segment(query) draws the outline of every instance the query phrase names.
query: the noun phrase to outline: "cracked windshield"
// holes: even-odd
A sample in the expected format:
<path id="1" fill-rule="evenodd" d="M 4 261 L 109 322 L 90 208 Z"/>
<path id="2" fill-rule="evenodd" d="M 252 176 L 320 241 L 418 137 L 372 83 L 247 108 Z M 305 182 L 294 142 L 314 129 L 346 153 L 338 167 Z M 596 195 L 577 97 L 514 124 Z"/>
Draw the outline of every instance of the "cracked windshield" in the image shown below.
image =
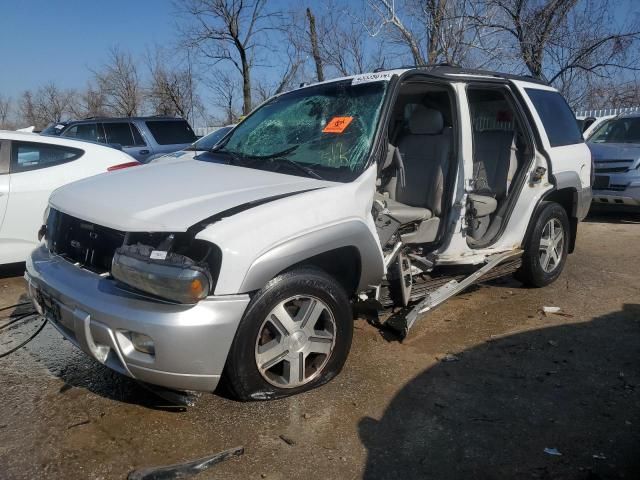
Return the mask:
<path id="1" fill-rule="evenodd" d="M 228 155 L 231 164 L 333 181 L 351 181 L 359 175 L 367 160 L 386 89 L 386 82 L 367 83 L 355 85 L 350 80 L 306 88 L 283 95 L 268 102 L 240 124 L 225 143 L 216 151 Z"/>

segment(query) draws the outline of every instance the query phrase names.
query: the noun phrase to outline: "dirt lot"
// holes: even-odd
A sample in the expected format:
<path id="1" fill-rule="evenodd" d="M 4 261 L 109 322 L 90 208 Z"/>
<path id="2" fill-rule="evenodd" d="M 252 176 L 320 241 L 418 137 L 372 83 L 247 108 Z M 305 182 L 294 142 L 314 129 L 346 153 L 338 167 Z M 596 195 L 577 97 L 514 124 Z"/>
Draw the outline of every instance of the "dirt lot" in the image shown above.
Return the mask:
<path id="1" fill-rule="evenodd" d="M 510 279 L 482 286 L 453 299 L 418 323 L 404 344 L 388 338 L 363 320 L 358 320 L 352 353 L 343 373 L 326 387 L 298 397 L 264 403 L 239 403 L 219 395 L 203 395 L 192 408 L 177 411 L 132 381 L 111 372 L 77 351 L 49 325 L 26 347 L 0 361 L 0 478 L 123 478 L 135 468 L 181 462 L 243 444 L 245 454 L 210 469 L 196 478 L 267 479 L 324 478 L 567 478 L 571 479 L 640 478 L 640 215 L 616 214 L 596 216 L 580 226 L 578 246 L 558 283 L 544 289 L 526 289 Z M 0 308 L 25 299 L 20 270 L 4 270 L 0 279 Z M 0 353 L 6 351 L 39 326 L 37 321 L 0 333 Z M 571 316 L 543 315 L 540 310 L 542 306 L 558 306 Z M 557 449 L 561 455 L 545 454 L 545 448 Z M 3 310 L 0 319 L 12 312 Z"/>

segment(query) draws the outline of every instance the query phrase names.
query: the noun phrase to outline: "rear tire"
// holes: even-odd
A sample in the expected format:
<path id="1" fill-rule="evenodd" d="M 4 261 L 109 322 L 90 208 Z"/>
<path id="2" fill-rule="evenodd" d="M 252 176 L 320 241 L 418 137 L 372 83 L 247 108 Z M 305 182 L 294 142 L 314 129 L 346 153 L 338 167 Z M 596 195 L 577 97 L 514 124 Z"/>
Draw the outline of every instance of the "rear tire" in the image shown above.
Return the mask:
<path id="1" fill-rule="evenodd" d="M 226 383 L 234 396 L 243 401 L 281 398 L 310 390 L 328 382 L 342 370 L 350 349 L 353 330 L 353 319 L 349 300 L 344 290 L 334 278 L 321 270 L 309 267 L 296 269 L 279 275 L 254 295 L 241 321 L 229 353 L 224 375 Z"/>
<path id="2" fill-rule="evenodd" d="M 570 224 L 566 211 L 560 204 L 553 202 L 544 202 L 536 218 L 525 245 L 525 251 L 522 258 L 523 264 L 514 276 L 526 285 L 534 287 L 543 287 L 552 283 L 559 277 L 565 265 L 569 247 Z"/>

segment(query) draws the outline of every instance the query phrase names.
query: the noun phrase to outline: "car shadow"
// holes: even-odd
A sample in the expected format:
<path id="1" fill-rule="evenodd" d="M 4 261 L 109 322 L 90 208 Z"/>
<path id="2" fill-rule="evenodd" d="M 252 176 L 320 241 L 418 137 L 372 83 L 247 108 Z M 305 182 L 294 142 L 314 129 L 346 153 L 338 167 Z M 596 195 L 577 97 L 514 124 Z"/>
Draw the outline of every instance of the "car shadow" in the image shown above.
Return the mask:
<path id="1" fill-rule="evenodd" d="M 582 221 L 589 223 L 599 223 L 622 224 L 640 224 L 640 210 L 634 211 L 612 207 L 606 208 L 600 208 L 592 206 L 587 217 Z"/>
<path id="2" fill-rule="evenodd" d="M 359 423 L 359 435 L 367 451 L 365 479 L 391 479 L 430 478 L 446 479 L 557 478 L 640 478 L 640 339 L 640 304 L 626 304 L 622 310 L 584 323 L 567 324 L 501 337 L 456 354 L 457 361 L 442 362 L 416 376 L 392 400 L 379 421 L 365 416 Z"/>

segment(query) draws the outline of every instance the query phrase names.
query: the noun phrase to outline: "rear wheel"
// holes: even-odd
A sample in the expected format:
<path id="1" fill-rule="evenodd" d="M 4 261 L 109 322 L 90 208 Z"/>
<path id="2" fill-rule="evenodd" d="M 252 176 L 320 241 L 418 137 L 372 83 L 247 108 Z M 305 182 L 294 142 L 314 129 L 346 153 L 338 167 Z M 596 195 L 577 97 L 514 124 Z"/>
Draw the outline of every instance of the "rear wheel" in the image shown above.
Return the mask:
<path id="1" fill-rule="evenodd" d="M 254 296 L 241 322 L 229 353 L 225 375 L 227 383 L 238 398 L 244 400 L 263 400 L 288 396 L 315 388 L 327 382 L 340 372 L 346 360 L 351 345 L 353 322 L 349 300 L 339 283 L 323 271 L 311 268 L 302 268 L 285 273 L 275 278 Z"/>
<path id="2" fill-rule="evenodd" d="M 541 287 L 548 285 L 557 279 L 563 270 L 569 247 L 570 224 L 566 211 L 562 206 L 554 202 L 545 202 L 538 215 L 526 243 L 522 266 L 516 274 L 517 278 L 528 286 Z"/>

